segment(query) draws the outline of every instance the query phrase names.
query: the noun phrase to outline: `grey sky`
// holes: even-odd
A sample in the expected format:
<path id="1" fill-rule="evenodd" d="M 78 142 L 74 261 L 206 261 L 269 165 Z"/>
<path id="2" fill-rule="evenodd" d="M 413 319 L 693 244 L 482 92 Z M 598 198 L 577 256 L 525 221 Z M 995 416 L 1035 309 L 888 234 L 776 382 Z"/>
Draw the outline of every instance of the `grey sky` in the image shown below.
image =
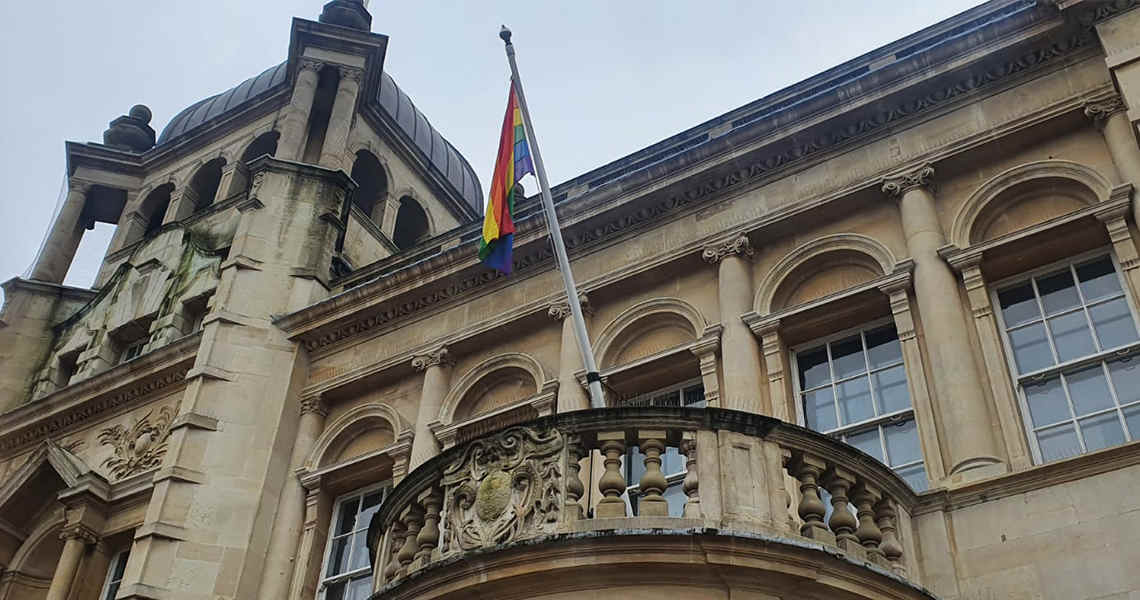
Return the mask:
<path id="1" fill-rule="evenodd" d="M 385 67 L 434 124 L 469 160 L 486 188 L 506 98 L 508 69 L 497 32 L 500 22 L 511 26 L 538 136 L 552 183 L 558 183 L 978 4 L 976 0 L 761 2 L 722 0 L 646 2 L 583 0 L 561 3 L 528 1 L 404 2 L 372 0 L 373 31 L 391 36 Z M 0 94 L 0 126 L 5 138 L 0 170 L 0 282 L 26 272 L 48 226 L 64 179 L 64 140 L 99 141 L 108 122 L 137 102 L 150 106 L 156 131 L 188 104 L 226 89 L 285 59 L 291 16 L 316 19 L 322 0 L 104 0 L 97 2 L 41 0 L 6 3 L 0 29 L 0 75 L 5 93 Z M 109 226 L 87 234 L 67 279 L 68 284 L 89 286 L 109 240 Z"/>

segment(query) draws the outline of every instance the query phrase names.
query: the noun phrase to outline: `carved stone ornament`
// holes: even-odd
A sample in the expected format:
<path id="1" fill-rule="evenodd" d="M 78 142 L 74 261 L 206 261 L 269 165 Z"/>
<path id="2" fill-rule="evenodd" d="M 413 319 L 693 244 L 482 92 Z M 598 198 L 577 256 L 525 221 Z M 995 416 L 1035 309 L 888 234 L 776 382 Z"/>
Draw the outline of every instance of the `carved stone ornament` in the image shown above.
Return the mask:
<path id="1" fill-rule="evenodd" d="M 568 300 L 560 300 L 551 304 L 548 310 L 548 315 L 554 320 L 561 321 L 569 317 L 571 312 Z M 583 293 L 578 294 L 579 301 L 583 314 L 591 314 L 593 311 L 588 299 L 587 295 Z"/>
<path id="2" fill-rule="evenodd" d="M 738 255 L 750 258 L 753 254 L 749 238 L 743 234 L 731 239 L 705 248 L 702 253 L 702 259 L 712 264 L 718 263 L 724 258 L 731 255 Z"/>
<path id="3" fill-rule="evenodd" d="M 166 450 L 174 413 L 170 407 L 161 407 L 157 412 L 149 411 L 128 428 L 119 424 L 101 430 L 98 435 L 101 445 L 109 445 L 113 447 L 113 454 L 102 463 L 109 468 L 112 476 L 118 480 L 159 466 Z"/>
<path id="4" fill-rule="evenodd" d="M 424 371 L 430 367 L 437 366 L 449 366 L 451 362 L 447 348 L 440 348 L 429 353 L 413 357 L 412 364 L 413 368 L 419 371 Z"/>
<path id="5" fill-rule="evenodd" d="M 360 68 L 341 66 L 339 69 L 339 73 L 342 81 L 352 81 L 358 83 L 362 80 L 364 71 Z"/>
<path id="6" fill-rule="evenodd" d="M 445 469 L 442 480 L 448 526 L 443 548 L 444 553 L 490 547 L 554 531 L 563 503 L 563 467 L 565 440 L 560 432 L 553 429 L 544 431 L 526 427 L 514 427 L 468 445 L 464 454 Z"/>
<path id="7" fill-rule="evenodd" d="M 309 58 L 301 58 L 299 64 L 299 71 L 303 72 L 308 70 L 309 71 L 318 72 L 323 67 L 323 63 L 321 61 Z"/>
<path id="8" fill-rule="evenodd" d="M 1123 100 L 1118 96 L 1114 96 L 1102 100 L 1085 103 L 1084 112 L 1086 117 L 1093 120 L 1098 126 L 1103 124 L 1108 118 L 1115 114 L 1126 110 Z"/>
<path id="9" fill-rule="evenodd" d="M 882 191 L 890 196 L 900 196 L 910 189 L 928 186 L 934 173 L 933 166 L 926 164 L 911 170 L 892 177 L 885 178 L 882 187 Z"/>

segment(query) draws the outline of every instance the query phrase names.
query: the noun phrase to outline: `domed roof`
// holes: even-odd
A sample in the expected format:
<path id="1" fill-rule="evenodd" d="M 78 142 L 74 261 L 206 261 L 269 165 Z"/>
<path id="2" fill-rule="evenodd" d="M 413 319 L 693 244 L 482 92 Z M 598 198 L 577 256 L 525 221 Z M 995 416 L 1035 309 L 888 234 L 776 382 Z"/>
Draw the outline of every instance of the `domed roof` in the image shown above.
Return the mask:
<path id="1" fill-rule="evenodd" d="M 428 164 L 432 165 L 460 194 L 469 206 L 477 213 L 481 213 L 483 203 L 481 186 L 477 176 L 467 161 L 429 122 L 387 73 L 382 73 L 377 101 L 380 107 L 404 133 Z M 161 146 L 190 134 L 205 123 L 258 99 L 286 81 L 288 76 L 287 63 L 281 63 L 231 89 L 193 104 L 176 115 L 161 132 L 156 145 Z"/>

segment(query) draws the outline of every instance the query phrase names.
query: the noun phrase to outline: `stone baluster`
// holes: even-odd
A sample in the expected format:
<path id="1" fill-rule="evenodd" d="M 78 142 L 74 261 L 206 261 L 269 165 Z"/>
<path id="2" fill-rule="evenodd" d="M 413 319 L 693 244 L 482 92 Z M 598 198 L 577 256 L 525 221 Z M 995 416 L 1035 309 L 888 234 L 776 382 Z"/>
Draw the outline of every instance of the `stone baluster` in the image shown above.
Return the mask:
<path id="1" fill-rule="evenodd" d="M 569 522 L 582 520 L 583 512 L 580 501 L 586 490 L 581 478 L 581 462 L 588 454 L 582 443 L 581 437 L 577 435 L 568 437 L 567 446 L 567 463 L 566 467 L 567 475 L 565 486 L 565 498 L 563 512 L 563 521 Z"/>
<path id="2" fill-rule="evenodd" d="M 402 548 L 407 537 L 407 530 L 401 522 L 395 520 L 390 529 L 390 538 L 389 555 L 384 575 L 386 581 L 392 581 L 398 577 L 400 569 L 400 563 L 398 557 L 399 553 Z"/>
<path id="3" fill-rule="evenodd" d="M 837 545 L 842 549 L 849 552 L 861 547 L 855 533 L 858 524 L 854 515 L 850 512 L 848 493 L 854 483 L 854 475 L 839 467 L 832 467 L 824 476 L 824 483 L 831 496 L 832 512 L 829 522 L 830 529 L 835 535 Z"/>
<path id="4" fill-rule="evenodd" d="M 800 531 L 802 536 L 818 541 L 831 544 L 835 544 L 835 536 L 827 527 L 824 522 L 826 507 L 820 497 L 818 483 L 822 474 L 826 469 L 826 464 L 812 456 L 800 456 L 792 463 L 794 476 L 799 481 L 800 499 L 797 513 L 803 522 Z"/>
<path id="5" fill-rule="evenodd" d="M 437 488 L 433 486 L 420 493 L 417 499 L 424 510 L 423 525 L 415 539 L 419 547 L 415 557 L 415 568 L 421 568 L 431 561 L 433 552 L 438 545 L 440 537 L 439 521 L 442 502 L 442 492 Z"/>
<path id="6" fill-rule="evenodd" d="M 870 486 L 865 482 L 860 482 L 851 493 L 857 510 L 858 527 L 855 532 L 856 537 L 865 549 L 870 560 L 882 566 L 887 566 L 880 546 L 882 539 L 882 533 L 874 519 L 874 505 L 881 499 L 882 495 L 878 490 Z"/>
<path id="7" fill-rule="evenodd" d="M 661 457 L 665 450 L 664 440 L 667 433 L 663 430 L 639 430 L 639 445 L 644 457 L 645 470 L 639 482 L 640 493 L 641 497 L 638 503 L 639 509 L 638 516 L 668 516 L 668 504 L 663 494 L 668 485 L 666 478 L 663 473 Z"/>
<path id="8" fill-rule="evenodd" d="M 620 497 L 625 492 L 626 482 L 621 472 L 621 462 L 626 450 L 625 435 L 623 431 L 601 432 L 596 435 L 604 458 L 604 472 L 599 481 L 599 490 L 602 496 L 596 508 L 597 518 L 627 517 L 625 502 Z"/>
<path id="9" fill-rule="evenodd" d="M 906 569 L 905 564 L 902 560 L 903 554 L 903 548 L 898 538 L 896 522 L 897 513 L 892 500 L 884 499 L 875 506 L 875 517 L 882 536 L 880 548 L 885 559 L 893 571 L 901 576 L 906 577 Z"/>
<path id="10" fill-rule="evenodd" d="M 417 538 L 423 524 L 423 509 L 418 505 L 413 503 L 405 507 L 401 513 L 401 520 L 407 531 L 407 536 L 397 555 L 397 558 L 402 568 L 406 569 L 405 573 L 411 570 L 408 568 L 415 556 L 418 548 Z"/>
<path id="11" fill-rule="evenodd" d="M 683 432 L 680 447 L 680 453 L 686 457 L 686 474 L 681 488 L 688 498 L 683 513 L 683 518 L 701 518 L 701 512 L 699 489 L 699 479 L 697 463 L 697 447 L 696 432 Z"/>

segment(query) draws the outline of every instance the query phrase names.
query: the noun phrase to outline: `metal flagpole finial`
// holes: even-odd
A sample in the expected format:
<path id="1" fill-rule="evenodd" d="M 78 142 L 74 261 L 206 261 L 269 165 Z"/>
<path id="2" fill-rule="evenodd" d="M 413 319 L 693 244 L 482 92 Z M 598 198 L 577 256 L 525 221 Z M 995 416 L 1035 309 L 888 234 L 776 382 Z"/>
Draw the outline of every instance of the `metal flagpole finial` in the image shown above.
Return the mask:
<path id="1" fill-rule="evenodd" d="M 511 45 L 511 38 L 512 34 L 511 30 L 504 25 L 501 25 L 501 29 L 499 33 L 499 37 L 508 45 Z"/>

